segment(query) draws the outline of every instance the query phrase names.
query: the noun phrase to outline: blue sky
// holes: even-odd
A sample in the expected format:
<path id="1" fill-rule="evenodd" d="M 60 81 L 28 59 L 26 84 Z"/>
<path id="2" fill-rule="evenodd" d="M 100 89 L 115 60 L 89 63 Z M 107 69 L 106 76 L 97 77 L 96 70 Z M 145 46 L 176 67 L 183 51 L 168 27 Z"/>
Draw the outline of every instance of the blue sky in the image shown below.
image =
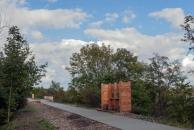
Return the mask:
<path id="1" fill-rule="evenodd" d="M 194 0 L 185 1 L 181 0 L 135 0 L 97 0 L 93 1 L 89 0 L 1 0 L 0 2 L 1 16 L 3 16 L 3 24 L 16 25 L 20 27 L 22 33 L 29 42 L 39 64 L 46 62 L 48 62 L 47 75 L 43 80 L 42 85 L 48 87 L 49 83 L 53 80 L 60 82 L 66 89 L 71 78 L 69 74 L 65 69 L 69 64 L 69 59 L 73 52 L 77 52 L 82 46 L 93 42 L 109 44 L 115 49 L 119 47 L 124 47 L 131 51 L 138 56 L 141 61 L 147 62 L 149 58 L 153 56 L 153 52 L 158 54 L 168 56 L 171 60 L 178 59 L 183 63 L 183 70 L 187 71 L 194 66 L 192 59 L 194 56 L 191 54 L 186 56 L 188 45 L 180 41 L 183 35 L 183 31 L 180 27 L 184 20 L 185 15 L 189 14 L 194 15 L 194 7 L 193 9 Z M 193 80 L 192 75 L 188 75 L 191 81 Z"/>
<path id="2" fill-rule="evenodd" d="M 128 23 L 129 24 L 124 24 L 121 20 L 117 19 L 115 23 L 110 25 L 108 23 L 103 25 L 104 28 L 121 28 L 125 27 L 132 26 L 136 28 L 141 32 L 151 35 L 153 35 L 165 33 L 170 31 L 173 29 L 169 24 L 169 23 L 164 20 L 157 20 L 149 17 L 148 15 L 149 13 L 161 10 L 165 8 L 181 8 L 184 10 L 185 14 L 192 14 L 194 13 L 194 9 L 193 7 L 194 1 L 192 0 L 186 2 L 181 0 L 172 0 L 168 1 L 160 0 L 143 0 L 139 1 L 125 0 L 98 0 L 94 1 L 86 0 L 58 0 L 55 2 L 49 2 L 46 0 L 29 0 L 26 6 L 31 9 L 43 9 L 41 8 L 50 9 L 59 9 L 57 8 L 66 9 L 72 9 L 76 8 L 81 9 L 85 12 L 86 12 L 90 15 L 88 19 L 84 22 L 80 28 L 81 29 L 74 29 L 56 30 L 52 32 L 54 33 L 46 33 L 47 31 L 44 32 L 49 36 L 50 34 L 56 41 L 55 37 L 56 38 L 74 38 L 90 40 L 92 38 L 87 36 L 83 34 L 83 30 L 87 28 L 88 24 L 92 22 L 93 21 L 98 21 L 104 19 L 106 13 L 110 13 L 115 12 L 122 15 L 122 14 L 125 10 L 129 10 L 133 12 L 136 16 L 135 20 Z M 56 36 L 53 37 L 54 34 Z"/>

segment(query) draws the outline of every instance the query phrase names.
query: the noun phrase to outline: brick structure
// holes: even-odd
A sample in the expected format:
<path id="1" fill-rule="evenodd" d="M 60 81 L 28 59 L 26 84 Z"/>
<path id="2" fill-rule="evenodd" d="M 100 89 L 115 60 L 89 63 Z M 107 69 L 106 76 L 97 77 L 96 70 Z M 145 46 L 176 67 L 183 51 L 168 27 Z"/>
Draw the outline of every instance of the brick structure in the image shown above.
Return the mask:
<path id="1" fill-rule="evenodd" d="M 111 84 L 101 84 L 101 108 L 104 110 L 110 110 L 124 112 L 131 112 L 132 107 L 131 104 L 131 82 L 129 81 L 127 82 L 122 82 Z"/>

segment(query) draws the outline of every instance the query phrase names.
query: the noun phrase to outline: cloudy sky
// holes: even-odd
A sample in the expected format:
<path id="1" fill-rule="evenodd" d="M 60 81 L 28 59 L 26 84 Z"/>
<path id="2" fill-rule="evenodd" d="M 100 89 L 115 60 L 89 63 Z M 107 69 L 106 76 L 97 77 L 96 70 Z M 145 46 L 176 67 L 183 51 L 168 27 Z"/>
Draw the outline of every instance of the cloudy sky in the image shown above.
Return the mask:
<path id="1" fill-rule="evenodd" d="M 183 24 L 184 16 L 189 14 L 194 15 L 194 7 L 193 9 L 194 0 L 190 0 L 186 2 L 182 0 L 121 0 L 60 0 L 0 0 L 0 18 L 2 25 L 15 25 L 19 26 L 23 35 L 29 42 L 36 56 L 38 64 L 48 62 L 47 75 L 43 80 L 42 86 L 43 84 L 47 88 L 51 80 L 59 81 L 66 89 L 70 80 L 70 76 L 65 69 L 68 65 L 71 54 L 79 50 L 82 46 L 93 42 L 109 44 L 114 48 L 123 47 L 131 51 L 136 55 L 139 56 L 139 60 L 147 61 L 148 58 L 152 57 L 154 52 L 167 56 L 172 59 L 180 59 L 183 65 L 185 70 L 187 70 L 194 67 L 194 64 L 192 60 L 193 56 L 192 54 L 186 56 L 188 49 L 188 44 L 183 43 L 179 40 L 184 36 L 179 24 Z M 193 80 L 192 75 L 189 75 L 191 81 Z M 0 42 L 0 46 L 2 46 L 4 42 Z"/>

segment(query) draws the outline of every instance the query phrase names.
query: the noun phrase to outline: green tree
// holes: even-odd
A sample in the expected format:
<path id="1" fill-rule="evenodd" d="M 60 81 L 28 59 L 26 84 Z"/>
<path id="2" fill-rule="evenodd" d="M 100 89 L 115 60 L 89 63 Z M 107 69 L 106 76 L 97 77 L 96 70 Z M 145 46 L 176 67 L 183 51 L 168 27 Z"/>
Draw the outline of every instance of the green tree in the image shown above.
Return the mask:
<path id="1" fill-rule="evenodd" d="M 124 81 L 128 81 L 129 80 L 134 81 L 138 80 L 141 76 L 143 72 L 144 68 L 144 65 L 137 60 L 137 56 L 134 56 L 133 53 L 132 53 L 126 49 L 122 48 L 118 48 L 116 52 L 114 53 L 112 57 L 113 57 L 112 63 L 112 67 L 115 77 L 114 76 L 115 81 L 120 81 L 120 80 Z"/>
<path id="2" fill-rule="evenodd" d="M 66 99 L 64 99 L 65 97 L 65 93 L 62 86 L 61 86 L 59 82 L 51 81 L 51 85 L 50 86 L 47 90 L 47 95 L 50 95 L 54 97 L 54 101 L 61 102 L 62 102 Z"/>
<path id="3" fill-rule="evenodd" d="M 166 99 L 165 94 L 166 94 L 168 90 L 167 86 L 165 86 L 165 81 L 166 71 L 168 68 L 169 67 L 168 58 L 163 56 L 160 56 L 156 54 L 153 58 L 150 59 L 151 63 L 149 64 L 147 68 L 146 81 L 148 84 L 150 91 L 150 98 L 151 96 L 153 103 L 154 101 L 153 108 L 152 107 L 154 114 L 160 116 L 164 114 L 164 109 L 166 101 Z"/>
<path id="4" fill-rule="evenodd" d="M 185 16 L 184 21 L 184 22 L 181 26 L 185 32 L 184 35 L 183 39 L 181 40 L 190 44 L 189 51 L 189 52 L 193 50 L 194 50 L 194 30 L 193 26 L 194 22 L 194 16 L 188 15 L 189 16 Z"/>
<path id="5" fill-rule="evenodd" d="M 87 93 L 85 89 L 88 87 L 92 87 L 97 89 L 96 90 L 93 94 L 98 95 L 98 97 L 96 105 L 99 103 L 99 95 L 100 86 L 102 82 L 112 82 L 113 78 L 111 77 L 112 73 L 111 66 L 112 57 L 111 56 L 113 52 L 113 50 L 109 47 L 111 46 L 106 46 L 104 45 L 100 46 L 96 44 L 89 44 L 91 45 L 87 45 L 81 48 L 79 53 L 73 53 L 72 57 L 70 59 L 70 67 L 67 68 L 68 72 L 69 71 L 73 78 L 71 83 L 71 87 L 74 87 L 75 89 L 78 93 L 83 92 Z M 81 95 L 82 99 L 84 99 L 84 96 L 85 96 L 89 97 L 87 95 Z"/>
<path id="6" fill-rule="evenodd" d="M 53 92 L 58 91 L 59 91 L 63 90 L 63 86 L 62 88 L 59 82 L 56 82 L 52 80 L 51 83 L 50 88 L 48 88 L 52 91 L 51 92 L 55 91 Z"/>
<path id="7" fill-rule="evenodd" d="M 6 107 L 8 111 L 8 123 L 10 120 L 11 112 L 13 112 L 17 109 L 21 107 L 25 104 L 25 100 L 26 98 L 30 93 L 32 89 L 32 87 L 40 82 L 41 77 L 45 75 L 45 70 L 46 64 L 38 66 L 36 65 L 35 58 L 32 54 L 32 53 L 26 40 L 25 41 L 19 31 L 18 27 L 14 26 L 9 29 L 9 35 L 7 39 L 7 43 L 4 46 L 3 51 L 1 57 L 1 68 L 0 74 L 2 82 L 1 81 L 2 88 L 5 92 L 6 98 L 7 96 L 5 103 L 6 103 Z"/>
<path id="8" fill-rule="evenodd" d="M 181 71 L 181 66 L 179 62 L 177 61 L 172 61 L 174 62 L 169 61 L 168 57 L 160 56 L 157 54 L 156 53 L 154 57 L 150 59 L 151 61 L 152 62 L 148 65 L 147 70 L 145 81 L 147 82 L 147 89 L 149 89 L 150 96 L 153 102 L 153 107 L 152 107 L 154 115 L 159 116 L 166 116 L 167 111 L 166 110 L 168 106 L 169 101 L 173 101 L 170 98 L 172 93 L 172 89 L 174 91 L 178 91 L 178 89 L 180 86 L 184 86 L 186 88 L 184 89 L 183 89 L 185 93 L 184 94 L 185 98 L 187 96 L 186 93 L 190 88 L 188 87 L 190 87 L 186 81 L 187 78 L 183 75 L 184 73 L 185 72 Z M 175 93 L 175 96 L 179 95 L 178 94 Z"/>
<path id="9" fill-rule="evenodd" d="M 189 117 L 193 117 L 194 113 L 191 111 L 191 107 L 192 109 L 194 104 L 192 97 L 191 99 L 191 86 L 189 84 L 181 83 L 182 84 L 177 84 L 176 87 L 171 88 L 169 98 L 167 104 L 167 115 L 172 119 L 174 119 L 178 121 L 179 122 L 187 123 L 192 121 L 193 122 L 193 118 L 192 119 Z"/>
<path id="10" fill-rule="evenodd" d="M 34 94 L 35 98 L 42 99 L 43 99 L 46 94 L 47 96 L 47 89 L 45 89 L 45 88 L 41 86 L 42 87 L 33 87 L 32 92 Z"/>
<path id="11" fill-rule="evenodd" d="M 117 49 L 115 53 L 112 48 L 103 44 L 100 46 L 97 44 L 90 44 L 81 48 L 79 53 L 74 53 L 70 59 L 70 65 L 71 66 L 66 69 L 71 73 L 72 77 L 71 87 L 75 88 L 74 90 L 78 92 L 82 101 L 82 103 L 89 104 L 91 103 L 92 107 L 99 104 L 100 96 L 100 87 L 101 83 L 110 83 L 117 82 L 122 80 L 123 81 L 134 80 L 139 74 L 140 76 L 143 69 L 143 65 L 139 62 L 137 61 L 137 57 L 133 55 L 130 51 L 127 50 L 122 48 L 118 49 Z M 92 99 L 96 101 L 97 102 L 88 101 Z"/>

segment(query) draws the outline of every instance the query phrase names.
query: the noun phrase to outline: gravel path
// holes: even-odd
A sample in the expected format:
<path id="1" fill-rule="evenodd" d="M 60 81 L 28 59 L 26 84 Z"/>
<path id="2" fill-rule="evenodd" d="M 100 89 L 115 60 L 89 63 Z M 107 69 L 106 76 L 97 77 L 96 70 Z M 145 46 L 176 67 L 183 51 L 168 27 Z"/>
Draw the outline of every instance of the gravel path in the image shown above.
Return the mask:
<path id="1" fill-rule="evenodd" d="M 98 121 L 111 126 L 114 127 L 116 127 L 123 130 L 184 130 L 179 128 L 178 128 L 165 125 L 154 123 L 153 123 L 146 121 L 135 119 L 125 117 L 104 112 L 93 110 L 95 109 L 90 109 L 73 106 L 64 104 L 57 103 L 45 101 L 46 100 L 41 100 L 41 102 L 47 105 L 52 106 L 59 109 L 63 110 L 80 115 L 87 118 Z"/>

